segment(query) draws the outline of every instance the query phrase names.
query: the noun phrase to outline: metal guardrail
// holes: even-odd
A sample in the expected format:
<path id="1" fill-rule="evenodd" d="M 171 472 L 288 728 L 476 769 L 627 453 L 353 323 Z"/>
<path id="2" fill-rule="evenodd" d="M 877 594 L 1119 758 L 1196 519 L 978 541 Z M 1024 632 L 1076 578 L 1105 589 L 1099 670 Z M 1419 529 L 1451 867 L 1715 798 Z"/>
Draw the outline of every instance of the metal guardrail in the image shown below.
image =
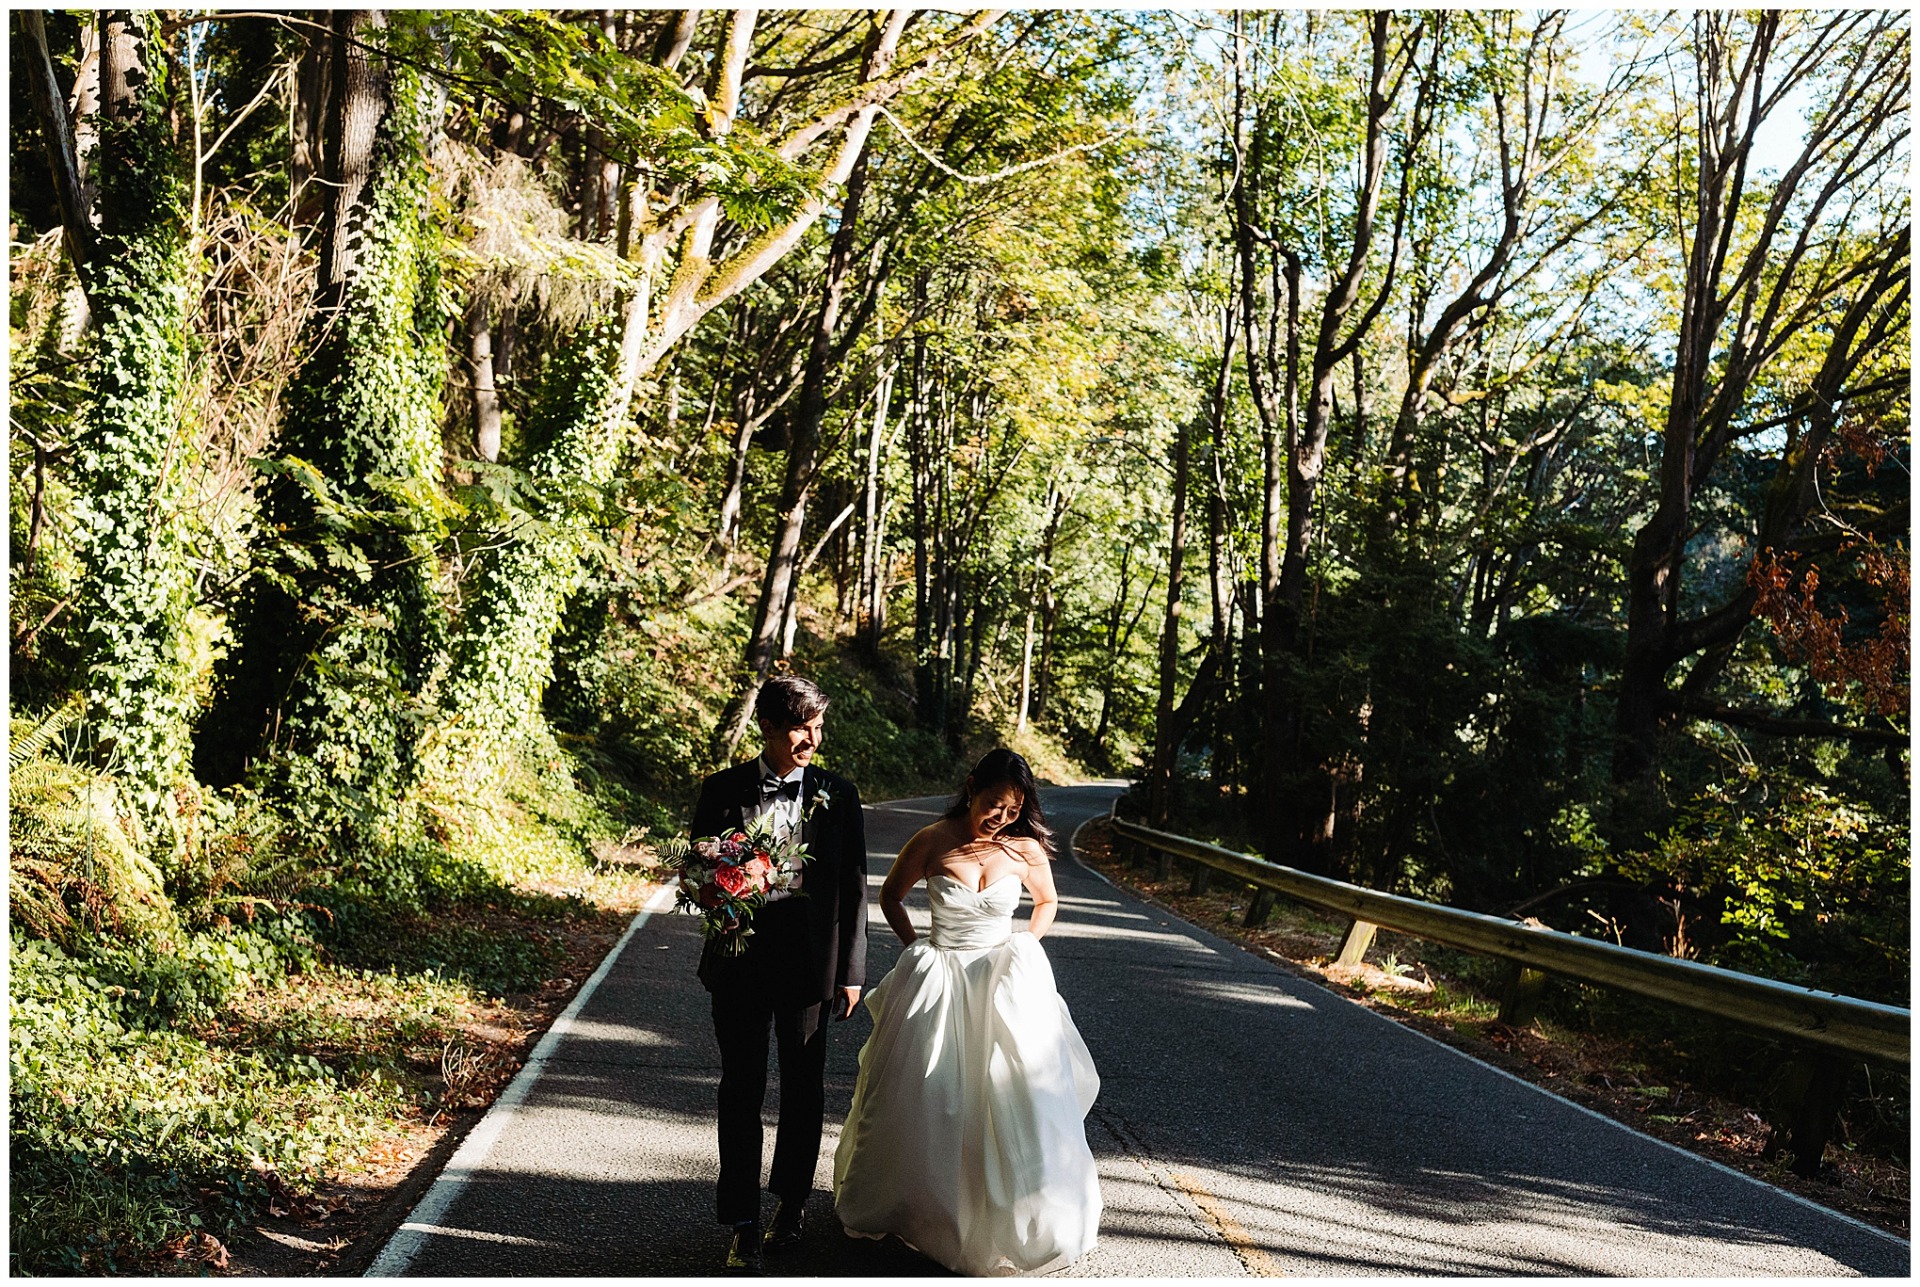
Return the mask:
<path id="1" fill-rule="evenodd" d="M 1704 1013 L 1822 1050 L 1910 1066 L 1911 1010 L 1803 988 L 1692 961 L 1652 954 L 1533 925 L 1376 891 L 1308 873 L 1115 817 L 1111 823 L 1116 837 L 1161 853 L 1174 855 L 1309 906 L 1350 916 L 1356 924 L 1341 959 L 1356 962 L 1375 926 L 1515 963 L 1517 987 L 1537 989 L 1540 972 L 1629 992 Z"/>

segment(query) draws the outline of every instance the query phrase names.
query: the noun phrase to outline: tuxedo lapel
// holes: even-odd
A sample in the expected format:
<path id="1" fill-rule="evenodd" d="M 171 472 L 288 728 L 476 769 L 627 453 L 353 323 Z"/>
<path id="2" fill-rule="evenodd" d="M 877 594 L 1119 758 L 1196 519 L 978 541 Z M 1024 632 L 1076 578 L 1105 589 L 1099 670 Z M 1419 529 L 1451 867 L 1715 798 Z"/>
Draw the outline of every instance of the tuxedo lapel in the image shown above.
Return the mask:
<path id="1" fill-rule="evenodd" d="M 731 770 L 736 776 L 730 784 L 726 808 L 726 824 L 729 832 L 744 830 L 748 810 L 759 803 L 759 782 L 758 761 L 747 761 Z"/>
<path id="2" fill-rule="evenodd" d="M 814 843 L 818 831 L 813 804 L 815 795 L 819 788 L 819 770 L 809 765 L 803 772 L 803 787 L 801 797 L 801 820 L 799 832 L 800 841 L 818 862 L 818 854 Z"/>

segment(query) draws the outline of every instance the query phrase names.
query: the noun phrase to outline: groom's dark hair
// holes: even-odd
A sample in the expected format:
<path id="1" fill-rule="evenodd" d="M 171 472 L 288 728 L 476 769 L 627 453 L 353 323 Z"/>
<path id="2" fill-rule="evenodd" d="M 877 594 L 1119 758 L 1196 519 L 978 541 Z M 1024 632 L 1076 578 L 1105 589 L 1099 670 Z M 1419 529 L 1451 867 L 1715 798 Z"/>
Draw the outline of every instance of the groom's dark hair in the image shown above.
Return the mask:
<path id="1" fill-rule="evenodd" d="M 768 680 L 755 699 L 755 714 L 758 721 L 770 729 L 781 730 L 794 728 L 809 722 L 828 708 L 830 700 L 822 690 L 810 680 L 791 674 L 780 674 Z"/>

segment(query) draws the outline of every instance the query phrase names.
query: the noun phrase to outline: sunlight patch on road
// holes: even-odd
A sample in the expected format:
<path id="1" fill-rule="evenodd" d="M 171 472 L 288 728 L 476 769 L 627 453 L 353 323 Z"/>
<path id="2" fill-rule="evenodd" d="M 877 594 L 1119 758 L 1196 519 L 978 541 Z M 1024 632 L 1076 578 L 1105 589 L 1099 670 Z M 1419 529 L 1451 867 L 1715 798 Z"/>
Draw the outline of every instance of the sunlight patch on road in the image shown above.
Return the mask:
<path id="1" fill-rule="evenodd" d="M 1136 929 L 1124 926 L 1107 925 L 1062 919 L 1048 933 L 1050 937 L 1057 936 L 1066 938 L 1149 943 L 1193 957 L 1212 957 L 1216 955 L 1213 950 L 1183 934 L 1169 931 Z"/>
<path id="2" fill-rule="evenodd" d="M 576 1019 L 569 1027 L 569 1040 L 614 1043 L 626 1046 L 651 1047 L 668 1047 L 686 1044 L 683 1040 L 671 1038 L 651 1029 L 631 1024 Z M 574 1057 L 574 1052 L 569 1052 L 569 1057 Z"/>
<path id="3" fill-rule="evenodd" d="M 1309 1001 L 1280 990 L 1278 987 L 1211 979 L 1190 978 L 1181 985 L 1182 990 L 1198 994 L 1208 1000 L 1313 1012 L 1316 1007 Z"/>
<path id="4" fill-rule="evenodd" d="M 476 1230 L 455 1228 L 418 1222 L 408 1221 L 400 1227 L 405 1230 L 436 1236 L 475 1240 L 507 1245 L 565 1249 L 565 1244 L 550 1241 Z"/>

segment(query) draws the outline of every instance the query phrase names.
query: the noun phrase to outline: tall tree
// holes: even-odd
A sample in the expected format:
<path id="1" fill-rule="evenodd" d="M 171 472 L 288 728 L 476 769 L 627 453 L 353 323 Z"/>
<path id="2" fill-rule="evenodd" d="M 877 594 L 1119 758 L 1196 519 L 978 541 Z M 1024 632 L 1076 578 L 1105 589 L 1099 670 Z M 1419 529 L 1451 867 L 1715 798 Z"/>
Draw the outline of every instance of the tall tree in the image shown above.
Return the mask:
<path id="1" fill-rule="evenodd" d="M 1692 606 L 1686 594 L 1698 499 L 1733 451 L 1752 451 L 1779 416 L 1753 417 L 1753 407 L 1784 404 L 1786 437 L 1757 527 L 1756 553 L 1793 542 L 1814 505 L 1813 470 L 1838 427 L 1839 412 L 1861 395 L 1854 382 L 1906 338 L 1910 225 L 1901 209 L 1889 209 L 1864 236 L 1847 226 L 1898 160 L 1908 136 L 1910 32 L 1904 14 L 1740 15 L 1702 12 L 1692 16 L 1684 53 L 1689 79 L 1673 87 L 1684 114 L 1672 123 L 1677 145 L 1670 173 L 1679 219 L 1668 227 L 1682 277 L 1670 394 L 1664 411 L 1655 509 L 1635 535 L 1627 567 L 1627 646 L 1616 719 L 1612 774 L 1623 794 L 1620 826 L 1627 834 L 1658 823 L 1661 731 L 1703 694 L 1751 619 L 1756 589 L 1750 582 L 1716 604 Z M 1757 173 L 1761 135 L 1796 92 L 1814 95 L 1801 147 L 1771 183 Z M 1798 338 L 1822 331 L 1826 356 L 1807 379 L 1785 371 Z M 1668 686 L 1674 667 L 1698 657 L 1679 694 Z"/>
<path id="2" fill-rule="evenodd" d="M 619 457 L 635 387 L 705 315 L 737 296 L 788 253 L 827 208 L 826 190 L 846 181 L 872 127 L 876 108 L 931 73 L 999 16 L 988 10 L 933 37 L 909 56 L 895 56 L 913 10 L 888 11 L 871 19 L 881 33 L 859 79 L 764 150 L 749 147 L 729 154 L 758 12 L 749 8 L 730 14 L 697 124 L 702 137 L 693 155 L 719 163 L 732 187 L 700 182 L 701 166 L 683 157 L 678 186 L 660 189 L 636 182 L 629 189 L 621 222 L 635 280 L 617 326 L 600 327 L 568 347 L 574 353 L 597 352 L 600 364 L 567 361 L 574 387 L 548 380 L 550 410 L 541 413 L 545 430 L 526 463 L 533 474 L 564 480 L 577 496 L 605 486 Z M 487 747 L 527 728 L 551 669 L 550 643 L 564 604 L 579 582 L 580 517 L 563 504 L 494 559 L 462 609 L 443 708 Z M 731 212 L 746 221 L 731 252 L 716 256 L 723 219 Z M 801 158 L 830 138 L 825 163 L 803 167 Z"/>
<path id="3" fill-rule="evenodd" d="M 74 448 L 75 522 L 83 571 L 75 610 L 86 634 L 88 705 L 100 752 L 116 765 L 141 816 L 158 821 L 172 786 L 188 774 L 189 722 L 196 706 L 182 654 L 182 629 L 193 599 L 182 485 L 190 464 L 181 423 L 188 293 L 184 161 L 171 131 L 173 81 L 157 14 L 115 9 L 98 16 L 97 122 L 83 112 L 76 132 L 54 75 L 42 16 L 25 10 L 17 18 L 29 42 L 33 92 L 62 216 L 66 245 L 86 294 L 93 322 L 87 357 L 85 424 Z M 96 133 L 94 181 L 85 177 L 87 135 Z"/>

